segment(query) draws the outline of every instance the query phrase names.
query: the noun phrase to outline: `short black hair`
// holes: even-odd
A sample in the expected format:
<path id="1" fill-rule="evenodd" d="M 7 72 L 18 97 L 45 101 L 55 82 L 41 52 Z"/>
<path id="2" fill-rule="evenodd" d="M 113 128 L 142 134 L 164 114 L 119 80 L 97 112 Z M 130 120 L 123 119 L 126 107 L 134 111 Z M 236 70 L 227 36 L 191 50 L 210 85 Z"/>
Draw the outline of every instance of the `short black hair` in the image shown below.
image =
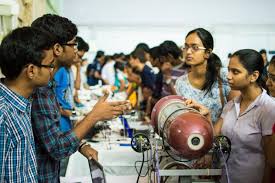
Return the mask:
<path id="1" fill-rule="evenodd" d="M 54 38 L 47 32 L 40 30 L 36 28 L 28 27 L 21 27 L 23 28 L 18 28 L 9 33 L 3 40 L 0 46 L 0 65 L 2 72 L 6 78 L 13 80 L 17 78 L 21 72 L 24 67 L 29 64 L 40 65 L 45 56 L 45 50 L 50 50 L 55 43 Z"/>
<path id="2" fill-rule="evenodd" d="M 162 56 L 168 56 L 168 54 L 170 54 L 175 58 L 173 59 L 177 59 L 181 56 L 182 52 L 180 48 L 176 45 L 176 43 L 170 40 L 168 40 L 164 41 L 163 43 L 161 43 L 159 47 L 160 47 L 160 52 Z"/>
<path id="3" fill-rule="evenodd" d="M 140 49 L 146 52 L 147 53 L 149 53 L 150 49 L 148 45 L 145 43 L 140 43 L 136 46 L 135 50 L 139 50 Z"/>
<path id="4" fill-rule="evenodd" d="M 134 51 L 131 53 L 131 55 L 134 59 L 138 58 L 139 59 L 141 63 L 145 63 L 146 61 L 145 53 L 144 50 L 140 49 L 138 49 Z"/>
<path id="5" fill-rule="evenodd" d="M 78 31 L 76 25 L 66 18 L 58 15 L 52 14 L 46 14 L 38 18 L 32 22 L 31 26 L 34 27 L 47 31 L 54 36 L 56 40 L 55 41 L 60 44 L 64 44 L 71 40 L 76 36 Z"/>
<path id="6" fill-rule="evenodd" d="M 101 58 L 99 57 L 105 56 L 105 52 L 100 50 L 98 52 L 97 50 L 96 57 L 97 58 Z"/>
<path id="7" fill-rule="evenodd" d="M 265 49 L 262 49 L 258 52 L 261 54 L 266 54 L 267 53 Z"/>
<path id="8" fill-rule="evenodd" d="M 84 39 L 78 36 L 76 37 L 76 41 L 78 45 L 77 44 L 77 49 L 80 51 L 88 52 L 89 51 L 89 47 L 88 43 L 83 40 Z"/>

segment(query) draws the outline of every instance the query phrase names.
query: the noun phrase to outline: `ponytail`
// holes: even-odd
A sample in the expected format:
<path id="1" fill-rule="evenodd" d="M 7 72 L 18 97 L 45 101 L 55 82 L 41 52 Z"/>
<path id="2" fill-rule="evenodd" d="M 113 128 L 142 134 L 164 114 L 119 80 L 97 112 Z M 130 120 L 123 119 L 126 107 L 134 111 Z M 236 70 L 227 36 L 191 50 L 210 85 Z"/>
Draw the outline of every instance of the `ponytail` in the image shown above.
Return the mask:
<path id="1" fill-rule="evenodd" d="M 220 69 L 222 66 L 221 60 L 220 59 L 215 53 L 211 53 L 207 61 L 206 81 L 203 86 L 202 90 L 206 90 L 206 95 L 212 88 L 214 83 L 219 79 L 221 79 L 219 75 Z"/>

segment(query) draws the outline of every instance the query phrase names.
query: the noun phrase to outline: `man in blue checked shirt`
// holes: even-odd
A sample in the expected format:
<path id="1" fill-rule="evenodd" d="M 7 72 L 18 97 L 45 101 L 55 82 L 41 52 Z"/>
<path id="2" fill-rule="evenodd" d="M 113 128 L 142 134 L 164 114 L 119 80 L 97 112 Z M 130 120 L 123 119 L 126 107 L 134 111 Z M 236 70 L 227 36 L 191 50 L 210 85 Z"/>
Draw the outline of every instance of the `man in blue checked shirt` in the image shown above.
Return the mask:
<path id="1" fill-rule="evenodd" d="M 32 96 L 33 97 L 32 114 L 32 124 L 36 146 L 36 152 L 39 178 L 38 176 L 38 182 L 48 182 L 53 183 L 60 182 L 60 160 L 69 156 L 78 150 L 85 156 L 88 158 L 97 158 L 97 152 L 88 145 L 84 145 L 80 142 L 97 121 L 110 119 L 123 113 L 123 111 L 128 109 L 128 102 L 106 102 L 107 95 L 101 98 L 94 107 L 78 125 L 72 129 L 65 132 L 60 128 L 60 124 L 61 114 L 70 116 L 70 110 L 64 109 L 60 110 L 60 106 L 58 102 L 54 87 L 54 80 L 51 80 L 48 86 L 38 88 Z M 56 15 L 45 14 L 34 21 L 31 26 L 39 28 L 49 32 L 51 34 L 56 38 L 53 49 L 56 60 L 56 69 L 54 72 L 62 67 L 66 67 L 72 63 L 76 56 L 76 46 L 77 46 L 75 38 L 77 33 L 76 25 L 66 18 Z"/>
<path id="2" fill-rule="evenodd" d="M 34 183 L 38 182 L 37 167 L 35 152 L 35 146 L 31 123 L 31 99 L 30 97 L 34 89 L 34 88 L 46 85 L 48 83 L 54 67 L 54 60 L 52 47 L 54 43 L 53 38 L 48 34 L 38 29 L 27 27 L 23 27 L 14 30 L 4 38 L 0 46 L 0 66 L 5 77 L 0 83 L 0 182 L 21 183 Z"/>

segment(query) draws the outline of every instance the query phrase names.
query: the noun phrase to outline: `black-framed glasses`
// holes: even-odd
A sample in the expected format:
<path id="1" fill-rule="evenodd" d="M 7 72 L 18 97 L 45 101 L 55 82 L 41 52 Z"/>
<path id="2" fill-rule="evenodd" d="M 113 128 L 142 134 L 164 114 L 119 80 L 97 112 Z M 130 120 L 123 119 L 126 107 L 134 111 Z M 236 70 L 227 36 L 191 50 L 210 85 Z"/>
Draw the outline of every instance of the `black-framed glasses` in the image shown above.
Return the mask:
<path id="1" fill-rule="evenodd" d="M 63 43 L 62 45 L 70 46 L 76 49 L 77 49 L 78 43 Z"/>
<path id="2" fill-rule="evenodd" d="M 267 72 L 267 75 L 268 79 L 269 79 L 273 82 L 275 82 L 275 75 L 271 74 L 272 73 Z"/>
<path id="3" fill-rule="evenodd" d="M 206 50 L 206 48 L 204 47 L 199 46 L 195 44 L 189 45 L 185 44 L 183 48 L 181 49 L 185 52 L 187 52 L 189 48 L 190 48 L 192 52 L 196 52 L 200 50 Z"/>
<path id="4" fill-rule="evenodd" d="M 52 71 L 53 71 L 55 67 L 55 65 L 53 64 L 46 65 L 42 64 L 39 64 L 35 66 L 48 68 Z"/>

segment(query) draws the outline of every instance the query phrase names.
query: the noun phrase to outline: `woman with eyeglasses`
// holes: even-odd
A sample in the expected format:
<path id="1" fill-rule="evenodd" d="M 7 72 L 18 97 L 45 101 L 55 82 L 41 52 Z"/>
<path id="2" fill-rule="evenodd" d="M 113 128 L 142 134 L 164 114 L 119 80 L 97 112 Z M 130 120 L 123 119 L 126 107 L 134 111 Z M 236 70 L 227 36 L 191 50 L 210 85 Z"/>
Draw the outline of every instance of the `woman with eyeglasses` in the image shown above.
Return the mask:
<path id="1" fill-rule="evenodd" d="M 227 70 L 221 68 L 222 66 L 221 62 L 218 56 L 213 53 L 214 43 L 212 35 L 206 30 L 202 28 L 198 28 L 193 30 L 188 33 L 185 39 L 185 44 L 183 48 L 186 63 L 189 67 L 188 72 L 177 79 L 176 84 L 176 91 L 178 95 L 197 101 L 209 108 L 211 111 L 212 121 L 215 123 L 221 113 L 223 105 L 236 93 L 230 92 L 230 88 L 227 83 L 226 78 Z"/>

